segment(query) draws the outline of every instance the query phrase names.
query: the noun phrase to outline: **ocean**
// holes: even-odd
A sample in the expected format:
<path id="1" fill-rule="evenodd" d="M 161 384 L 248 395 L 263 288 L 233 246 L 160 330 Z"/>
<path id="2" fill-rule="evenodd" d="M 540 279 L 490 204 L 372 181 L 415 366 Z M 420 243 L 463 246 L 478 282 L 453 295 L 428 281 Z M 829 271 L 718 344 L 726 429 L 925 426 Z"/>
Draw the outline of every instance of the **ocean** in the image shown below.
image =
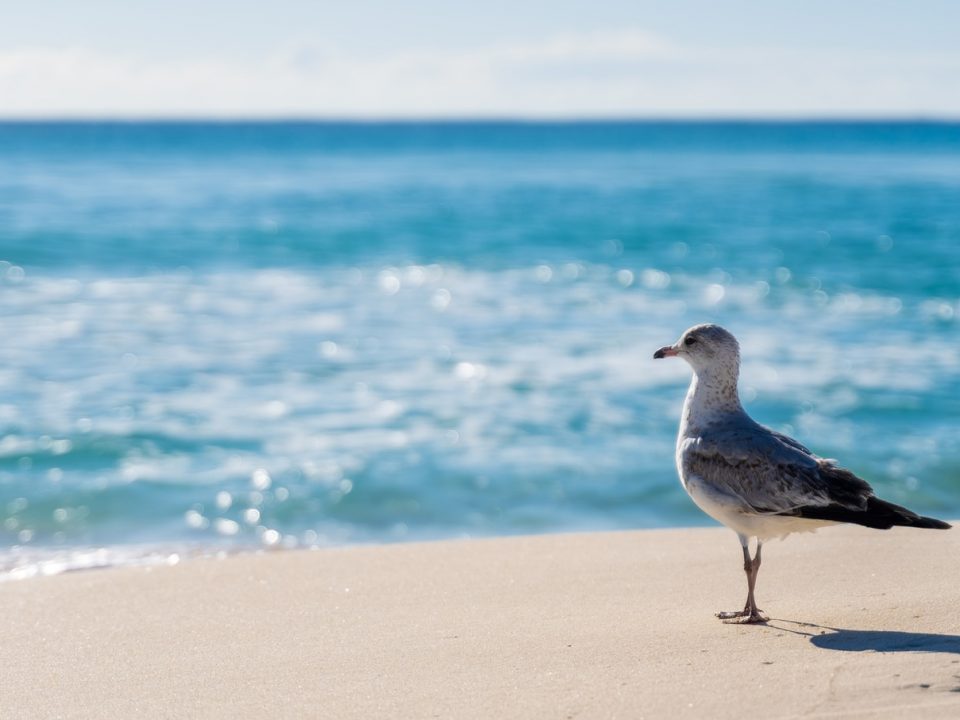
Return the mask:
<path id="1" fill-rule="evenodd" d="M 738 335 L 744 353 L 741 395 L 751 415 L 866 477 L 883 497 L 938 517 L 960 517 L 960 124 L 927 122 L 463 122 L 436 123 L 212 122 L 10 122 L 0 124 L 0 567 L 6 578 L 150 558 L 167 563 L 191 553 L 533 533 L 711 524 L 681 491 L 674 467 L 674 435 L 690 371 L 680 362 L 652 361 L 652 352 L 698 322 L 719 322 Z"/>

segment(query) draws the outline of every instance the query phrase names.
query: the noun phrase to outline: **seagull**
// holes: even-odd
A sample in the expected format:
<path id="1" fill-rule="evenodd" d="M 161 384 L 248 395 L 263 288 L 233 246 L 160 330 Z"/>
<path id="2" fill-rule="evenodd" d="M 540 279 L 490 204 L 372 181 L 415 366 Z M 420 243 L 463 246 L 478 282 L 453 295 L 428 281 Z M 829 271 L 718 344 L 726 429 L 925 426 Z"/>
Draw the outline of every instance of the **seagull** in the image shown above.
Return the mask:
<path id="1" fill-rule="evenodd" d="M 952 527 L 943 521 L 918 515 L 907 509 L 876 497 L 871 485 L 833 460 L 819 457 L 797 441 L 757 423 L 744 411 L 738 396 L 740 357 L 739 343 L 730 332 L 716 324 L 701 324 L 686 330 L 675 344 L 659 348 L 653 359 L 680 357 L 690 365 L 694 374 L 684 403 L 676 447 L 676 463 L 681 483 L 696 505 L 710 516 L 737 533 L 742 548 L 748 591 L 746 603 L 742 611 L 716 613 L 724 622 L 761 623 L 768 621 L 757 607 L 754 594 L 764 541 L 837 523 L 851 523 L 886 530 L 894 526 L 943 529 Z M 750 538 L 756 539 L 756 552 L 750 557 Z"/>

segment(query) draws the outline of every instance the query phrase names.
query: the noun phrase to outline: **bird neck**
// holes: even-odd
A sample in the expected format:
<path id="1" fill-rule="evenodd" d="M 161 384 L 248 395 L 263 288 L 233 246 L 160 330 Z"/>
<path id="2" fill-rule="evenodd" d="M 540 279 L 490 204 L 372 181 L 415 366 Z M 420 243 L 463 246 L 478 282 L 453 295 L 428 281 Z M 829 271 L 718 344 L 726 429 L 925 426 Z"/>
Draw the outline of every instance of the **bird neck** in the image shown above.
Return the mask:
<path id="1" fill-rule="evenodd" d="M 744 412 L 739 397 L 737 381 L 738 377 L 738 368 L 721 368 L 717 369 L 702 369 L 694 372 L 684 406 L 683 421 L 689 430 L 711 424 L 716 417 Z"/>

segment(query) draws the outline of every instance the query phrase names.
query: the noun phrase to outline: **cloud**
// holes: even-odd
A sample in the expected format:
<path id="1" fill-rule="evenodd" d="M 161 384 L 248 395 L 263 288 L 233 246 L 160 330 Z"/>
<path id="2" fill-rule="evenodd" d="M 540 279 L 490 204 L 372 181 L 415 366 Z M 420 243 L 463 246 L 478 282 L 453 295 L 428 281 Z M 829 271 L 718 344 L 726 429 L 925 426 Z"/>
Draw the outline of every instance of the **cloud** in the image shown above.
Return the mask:
<path id="1" fill-rule="evenodd" d="M 960 115 L 960 96 L 946 92 L 960 69 L 960 53 L 943 55 L 850 52 L 816 48 L 803 52 L 773 48 L 689 48 L 637 28 L 599 32 L 569 33 L 524 42 L 461 50 L 420 49 L 363 57 L 338 49 L 303 46 L 279 48 L 258 62 L 228 57 L 151 58 L 105 53 L 85 48 L 23 48 L 0 53 L 0 114 L 8 116 L 272 116 L 297 115 L 332 117 L 513 116 L 545 117 L 623 115 L 703 115 L 906 114 Z"/>

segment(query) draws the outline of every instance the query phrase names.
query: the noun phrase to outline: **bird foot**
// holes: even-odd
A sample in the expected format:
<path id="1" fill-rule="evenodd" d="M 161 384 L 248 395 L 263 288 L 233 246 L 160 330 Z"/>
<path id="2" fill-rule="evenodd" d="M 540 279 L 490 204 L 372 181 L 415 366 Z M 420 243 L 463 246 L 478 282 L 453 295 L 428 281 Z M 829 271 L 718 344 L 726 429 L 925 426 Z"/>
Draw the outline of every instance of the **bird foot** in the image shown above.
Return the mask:
<path id="1" fill-rule="evenodd" d="M 738 611 L 718 612 L 715 616 L 727 624 L 756 624 L 765 623 L 769 620 L 762 615 L 762 611 L 758 609 L 751 612 L 750 610 L 746 609 Z"/>

